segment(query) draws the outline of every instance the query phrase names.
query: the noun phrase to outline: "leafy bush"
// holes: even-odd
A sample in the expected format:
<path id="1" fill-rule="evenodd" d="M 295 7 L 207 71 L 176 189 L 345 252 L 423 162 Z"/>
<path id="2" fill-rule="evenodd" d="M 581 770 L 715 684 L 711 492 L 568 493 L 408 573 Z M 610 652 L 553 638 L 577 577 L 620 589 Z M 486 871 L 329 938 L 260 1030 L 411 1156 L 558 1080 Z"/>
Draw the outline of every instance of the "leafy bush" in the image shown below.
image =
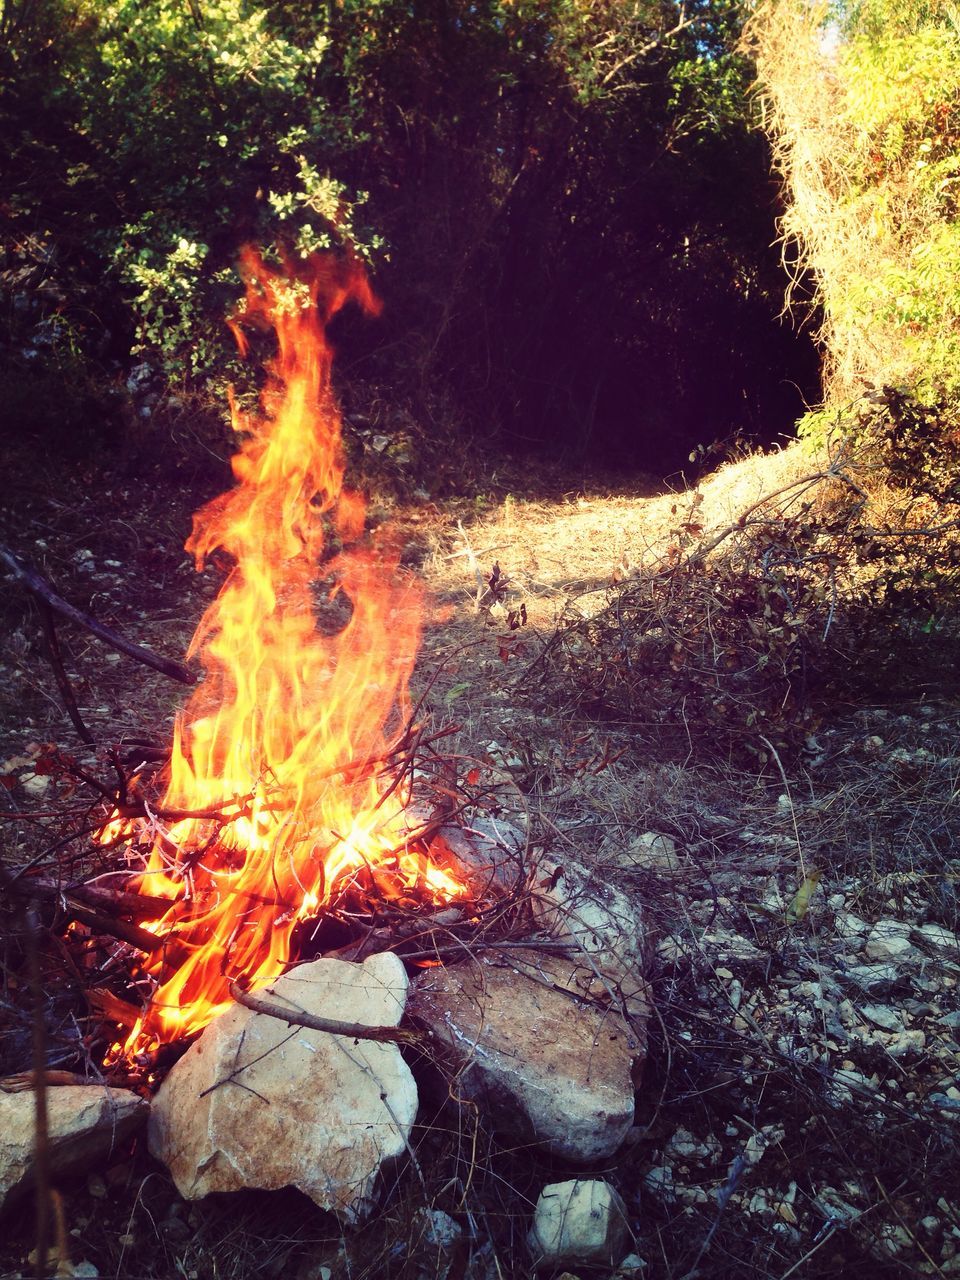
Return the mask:
<path id="1" fill-rule="evenodd" d="M 798 270 L 812 269 L 824 315 L 822 335 L 830 359 L 828 393 L 840 402 L 868 386 L 917 386 L 928 401 L 935 383 L 954 391 L 960 384 L 960 223 L 956 198 L 960 181 L 960 44 L 957 12 L 952 5 L 868 0 L 853 6 L 808 5 L 800 0 L 767 0 L 753 18 L 749 42 L 756 57 L 768 128 L 775 141 L 789 201 L 783 224 L 785 237 L 797 246 Z M 806 425 L 816 431 L 819 418 Z"/>

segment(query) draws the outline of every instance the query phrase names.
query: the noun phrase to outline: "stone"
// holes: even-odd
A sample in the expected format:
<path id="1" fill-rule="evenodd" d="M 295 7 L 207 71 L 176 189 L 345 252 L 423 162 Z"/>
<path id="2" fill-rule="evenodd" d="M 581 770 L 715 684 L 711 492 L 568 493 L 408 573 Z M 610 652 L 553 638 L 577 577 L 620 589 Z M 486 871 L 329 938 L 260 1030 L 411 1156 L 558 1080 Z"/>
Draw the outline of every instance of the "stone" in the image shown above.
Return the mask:
<path id="1" fill-rule="evenodd" d="M 864 991 L 875 994 L 885 994 L 901 980 L 903 975 L 894 964 L 878 964 L 850 966 L 844 970 L 838 970 L 836 976 L 841 979 L 846 979 L 854 983 Z"/>
<path id="2" fill-rule="evenodd" d="M 639 1255 L 635 1253 L 630 1253 L 623 1258 L 619 1265 L 615 1274 L 618 1277 L 632 1277 L 646 1269 L 647 1265 L 646 1261 Z"/>
<path id="3" fill-rule="evenodd" d="M 463 1227 L 450 1215 L 439 1209 L 423 1208 L 416 1211 L 413 1217 L 414 1225 L 422 1234 L 423 1239 L 428 1245 L 445 1250 L 452 1250 L 463 1235 Z"/>
<path id="4" fill-rule="evenodd" d="M 707 1139 L 702 1141 L 698 1139 L 689 1131 L 681 1127 L 676 1130 L 664 1148 L 664 1155 L 674 1161 L 686 1161 L 701 1162 L 710 1160 L 719 1155 L 720 1145 L 712 1135 L 708 1135 Z"/>
<path id="5" fill-rule="evenodd" d="M 630 1233 L 625 1204 L 616 1190 L 606 1181 L 576 1179 L 545 1186 L 538 1200 L 528 1242 L 536 1267 L 545 1269 L 560 1264 L 617 1266 L 626 1253 Z"/>
<path id="6" fill-rule="evenodd" d="M 906 1056 L 923 1053 L 926 1043 L 926 1037 L 922 1030 L 902 1030 L 895 1035 L 891 1036 L 884 1046 L 886 1053 L 895 1060 Z"/>
<path id="7" fill-rule="evenodd" d="M 193 1201 L 211 1193 L 249 1188 L 276 1189 L 292 1185 L 351 1224 L 365 1217 L 374 1206 L 374 1184 L 381 1167 L 404 1154 L 419 1102 L 415 1082 L 396 1045 L 337 1035 L 285 1023 L 238 1005 L 210 1024 L 169 1073 L 153 1102 L 148 1133 L 150 1152 L 167 1165 L 182 1196 Z M 408 981 L 401 961 L 393 953 L 382 953 L 359 965 L 328 958 L 298 966 L 263 991 L 264 998 L 289 1005 L 292 1018 L 299 1012 L 371 1026 L 397 1026 L 404 1012 Z"/>
<path id="8" fill-rule="evenodd" d="M 862 1005 L 859 1012 L 870 1022 L 883 1029 L 893 1033 L 903 1032 L 904 1028 L 902 1019 L 891 1007 L 879 1005 Z"/>
<path id="9" fill-rule="evenodd" d="M 449 861 L 461 874 L 466 873 L 470 880 L 473 896 L 480 898 L 486 896 L 490 889 L 509 890 L 523 884 L 527 873 L 525 858 L 526 841 L 521 832 L 506 819 L 476 816 L 466 826 L 448 825 L 442 826 L 431 841 L 431 850 Z M 407 819 L 411 829 L 419 829 L 430 817 L 416 805 L 409 807 Z"/>
<path id="10" fill-rule="evenodd" d="M 921 926 L 917 931 L 920 941 L 925 944 L 935 952 L 947 958 L 960 959 L 960 939 L 956 933 L 938 924 L 930 923 Z"/>
<path id="11" fill-rule="evenodd" d="M 418 1280 L 446 1280 L 453 1270 L 458 1254 L 458 1246 L 463 1236 L 463 1228 L 455 1219 L 442 1210 L 424 1207 L 417 1210 L 412 1218 L 413 1229 L 409 1237 L 407 1265 L 415 1264 Z"/>
<path id="12" fill-rule="evenodd" d="M 637 868 L 649 870 L 673 872 L 680 869 L 681 864 L 677 854 L 675 841 L 669 836 L 649 831 L 641 834 L 633 839 L 625 850 L 614 855 L 617 863 L 624 868 Z"/>
<path id="13" fill-rule="evenodd" d="M 601 982 L 597 993 L 577 992 L 577 982 L 594 982 L 593 970 L 540 951 L 518 950 L 505 959 L 487 955 L 472 963 L 428 969 L 416 978 L 410 997 L 410 1017 L 425 1027 L 459 1073 L 458 1088 L 487 1108 L 495 1125 L 510 1127 L 520 1137 L 574 1162 L 586 1163 L 610 1157 L 622 1143 L 634 1119 L 634 1075 L 646 1053 L 646 1021 L 624 1019 Z"/>
<path id="14" fill-rule="evenodd" d="M 896 961 L 908 958 L 915 951 L 910 939 L 910 927 L 898 921 L 886 919 L 878 922 L 869 934 L 864 950 L 868 958 L 875 961 Z"/>
<path id="15" fill-rule="evenodd" d="M 579 964 L 590 968 L 605 984 L 609 995 L 617 1000 L 625 1013 L 647 1018 L 649 1011 L 649 999 L 645 979 L 649 939 L 640 907 L 612 885 L 596 883 L 585 869 L 571 860 L 560 864 L 544 858 L 537 867 L 532 899 L 534 919 L 539 928 L 580 954 Z"/>
<path id="16" fill-rule="evenodd" d="M 108 1159 L 146 1120 L 150 1104 L 131 1091 L 92 1084 L 48 1087 L 46 1091 L 51 1168 L 54 1176 L 69 1176 Z M 32 1186 L 34 1174 L 33 1152 L 34 1138 L 34 1098 L 32 1090 L 0 1094 L 0 1210 L 6 1207 Z"/>
<path id="17" fill-rule="evenodd" d="M 672 1166 L 664 1164 L 650 1168 L 644 1177 L 643 1184 L 647 1191 L 668 1203 L 677 1197 Z"/>
<path id="18" fill-rule="evenodd" d="M 860 917 L 847 911 L 838 911 L 835 916 L 834 925 L 838 937 L 845 940 L 855 940 L 866 936 L 870 931 L 870 925 Z"/>

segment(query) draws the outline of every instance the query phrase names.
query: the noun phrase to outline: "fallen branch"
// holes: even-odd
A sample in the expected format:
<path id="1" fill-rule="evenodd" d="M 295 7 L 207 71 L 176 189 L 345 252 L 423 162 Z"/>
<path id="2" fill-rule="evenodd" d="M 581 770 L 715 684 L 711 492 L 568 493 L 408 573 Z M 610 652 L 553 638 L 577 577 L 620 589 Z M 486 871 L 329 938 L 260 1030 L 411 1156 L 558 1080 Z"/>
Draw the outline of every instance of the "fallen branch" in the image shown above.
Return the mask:
<path id="1" fill-rule="evenodd" d="M 77 608 L 55 592 L 49 583 L 32 568 L 23 564 L 5 544 L 0 544 L 0 561 L 6 565 L 16 579 L 44 604 L 87 630 L 114 650 L 123 654 L 178 682 L 191 685 L 196 682 L 195 674 L 178 662 L 155 655 L 152 651 L 126 640 L 116 632 Z"/>
<path id="2" fill-rule="evenodd" d="M 422 1042 L 422 1034 L 412 1029 L 396 1027 L 372 1026 L 329 1019 L 310 1014 L 305 1011 L 294 1009 L 249 993 L 243 990 L 235 979 L 229 983 L 229 991 L 232 998 L 245 1007 L 256 1013 L 275 1018 L 291 1026 L 298 1026 L 352 1038 L 412 1045 Z"/>

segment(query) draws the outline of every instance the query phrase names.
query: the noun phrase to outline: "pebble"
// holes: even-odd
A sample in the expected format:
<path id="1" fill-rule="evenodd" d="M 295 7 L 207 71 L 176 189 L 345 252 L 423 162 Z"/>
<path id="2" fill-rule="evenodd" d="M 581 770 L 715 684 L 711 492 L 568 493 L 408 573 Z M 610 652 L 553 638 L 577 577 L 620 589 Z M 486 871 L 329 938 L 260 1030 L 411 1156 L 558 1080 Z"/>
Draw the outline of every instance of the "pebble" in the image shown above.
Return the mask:
<path id="1" fill-rule="evenodd" d="M 897 1059 L 911 1054 L 923 1052 L 926 1044 L 925 1034 L 919 1030 L 904 1030 L 890 1040 L 884 1047 L 886 1051 L 892 1058 Z"/>
<path id="2" fill-rule="evenodd" d="M 651 870 L 674 871 L 680 869 L 680 861 L 677 854 L 675 841 L 670 836 L 650 831 L 646 831 L 631 841 L 626 851 L 620 854 L 617 860 L 623 867 L 637 867 Z"/>
<path id="3" fill-rule="evenodd" d="M 643 1180 L 645 1188 L 658 1198 L 669 1201 L 674 1199 L 674 1181 L 672 1168 L 668 1165 L 660 1165 L 648 1170 Z"/>
<path id="4" fill-rule="evenodd" d="M 875 925 L 868 938 L 864 950 L 868 958 L 877 961 L 904 960 L 916 951 L 910 939 L 910 926 L 898 921 L 887 919 L 880 921 Z"/>
<path id="5" fill-rule="evenodd" d="M 864 1005 L 859 1008 L 862 1016 L 875 1025 L 885 1030 L 896 1033 L 902 1032 L 904 1028 L 902 1020 L 898 1014 L 888 1006 L 878 1005 Z"/>
<path id="6" fill-rule="evenodd" d="M 922 941 L 940 953 L 945 953 L 950 957 L 960 957 L 960 939 L 957 934 L 938 924 L 929 923 L 920 927 L 918 931 Z"/>
<path id="7" fill-rule="evenodd" d="M 710 1159 L 719 1153 L 720 1145 L 712 1135 L 704 1141 L 699 1140 L 687 1130 L 679 1127 L 668 1142 L 664 1150 L 664 1155 L 679 1160 L 705 1161 Z"/>
<path id="8" fill-rule="evenodd" d="M 528 1243 L 538 1268 L 553 1268 L 559 1263 L 598 1265 L 617 1265 L 626 1254 L 629 1235 L 626 1207 L 618 1192 L 605 1180 L 573 1179 L 544 1187 L 537 1202 L 533 1224 L 528 1236 Z"/>
<path id="9" fill-rule="evenodd" d="M 850 980 L 866 992 L 880 994 L 889 991 L 903 976 L 899 969 L 889 964 L 875 964 L 853 966 L 835 971 L 838 978 Z"/>

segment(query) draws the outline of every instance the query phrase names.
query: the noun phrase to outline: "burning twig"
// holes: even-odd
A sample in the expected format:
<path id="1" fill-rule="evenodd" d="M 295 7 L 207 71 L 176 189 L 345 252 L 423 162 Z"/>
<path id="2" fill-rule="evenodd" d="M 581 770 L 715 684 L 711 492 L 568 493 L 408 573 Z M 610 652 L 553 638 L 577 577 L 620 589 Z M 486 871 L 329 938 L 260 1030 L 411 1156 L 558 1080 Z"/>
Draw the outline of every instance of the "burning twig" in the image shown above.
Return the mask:
<path id="1" fill-rule="evenodd" d="M 9 892 L 23 896 L 51 899 L 57 901 L 62 910 L 70 917 L 100 932 L 125 942 L 147 953 L 160 949 L 165 943 L 165 937 L 155 935 L 135 924 L 108 916 L 79 900 L 76 891 L 68 891 L 50 882 L 31 878 L 19 883 L 10 877 L 4 879 L 3 887 Z M 170 904 L 168 900 L 164 900 L 166 909 Z"/>

